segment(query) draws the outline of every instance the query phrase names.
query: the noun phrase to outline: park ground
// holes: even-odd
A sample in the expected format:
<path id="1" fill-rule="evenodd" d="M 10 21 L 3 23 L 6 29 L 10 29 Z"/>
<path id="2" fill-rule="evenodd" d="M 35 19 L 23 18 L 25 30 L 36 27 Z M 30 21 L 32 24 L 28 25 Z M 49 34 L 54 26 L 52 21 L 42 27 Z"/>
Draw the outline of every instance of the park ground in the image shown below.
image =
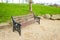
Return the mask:
<path id="1" fill-rule="evenodd" d="M 41 19 L 40 24 L 36 23 L 34 23 L 25 27 L 24 27 L 20 30 L 23 30 L 21 32 L 21 36 L 18 36 L 20 35 L 16 32 L 13 32 L 12 30 L 12 26 L 3 28 L 4 29 L 0 29 L 0 40 L 60 40 L 60 20 L 54 20 L 44 19 L 45 18 Z"/>
<path id="2" fill-rule="evenodd" d="M 41 19 L 40 23 L 42 24 L 34 23 L 32 24 L 22 28 L 21 31 L 21 36 L 19 36 L 18 32 L 13 32 L 12 30 L 12 26 L 6 26 L 1 29 L 0 30 L 0 40 L 60 40 L 60 20 L 54 20 L 44 19 L 45 18 Z M 2 3 L 4 4 L 0 3 L 0 23 L 3 23 L 11 20 L 11 16 L 20 16 L 24 15 L 29 14 L 29 5 L 27 4 L 6 4 Z M 52 6 L 48 6 L 37 4 L 33 4 L 33 12 L 36 13 L 34 14 L 38 16 L 46 14 L 53 14 L 51 15 L 56 14 L 60 14 L 60 8 L 58 7 Z"/>

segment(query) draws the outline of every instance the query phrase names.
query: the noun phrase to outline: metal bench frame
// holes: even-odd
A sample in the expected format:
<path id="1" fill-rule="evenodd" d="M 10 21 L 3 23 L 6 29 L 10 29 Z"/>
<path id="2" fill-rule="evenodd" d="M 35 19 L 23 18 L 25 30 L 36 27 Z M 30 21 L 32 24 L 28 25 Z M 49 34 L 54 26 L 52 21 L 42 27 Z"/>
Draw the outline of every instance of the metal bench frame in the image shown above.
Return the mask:
<path id="1" fill-rule="evenodd" d="M 13 32 L 16 31 L 20 34 L 18 35 L 21 35 L 21 25 L 22 27 L 21 23 L 19 23 L 15 21 L 13 16 L 10 18 L 12 18 L 13 28 Z M 34 15 L 33 16 L 35 21 L 36 19 L 36 23 L 37 21 L 39 25 L 40 23 L 40 17 L 38 17 Z M 27 16 L 27 15 L 26 14 L 26 16 Z"/>

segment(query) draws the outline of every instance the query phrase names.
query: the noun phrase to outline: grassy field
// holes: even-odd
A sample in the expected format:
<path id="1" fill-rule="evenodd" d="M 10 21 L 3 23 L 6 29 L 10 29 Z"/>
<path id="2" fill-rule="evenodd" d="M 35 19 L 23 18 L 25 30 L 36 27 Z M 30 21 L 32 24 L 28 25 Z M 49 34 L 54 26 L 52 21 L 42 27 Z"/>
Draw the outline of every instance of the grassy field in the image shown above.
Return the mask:
<path id="1" fill-rule="evenodd" d="M 0 3 L 0 23 L 3 22 L 5 22 L 11 19 L 11 16 L 20 16 L 25 15 L 29 13 L 29 5 L 27 4 L 4 4 Z M 59 15 L 60 11 L 60 8 L 55 7 L 51 6 L 46 6 L 38 4 L 33 4 L 33 11 L 35 14 L 36 15 L 40 15 L 48 13 L 51 14 L 57 14 L 58 13 Z"/>

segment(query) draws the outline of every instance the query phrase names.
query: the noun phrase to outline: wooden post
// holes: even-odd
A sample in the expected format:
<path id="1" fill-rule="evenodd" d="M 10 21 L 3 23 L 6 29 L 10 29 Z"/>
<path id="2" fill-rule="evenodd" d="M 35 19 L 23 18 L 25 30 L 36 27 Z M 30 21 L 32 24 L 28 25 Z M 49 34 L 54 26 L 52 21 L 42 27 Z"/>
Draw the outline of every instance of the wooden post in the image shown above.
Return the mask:
<path id="1" fill-rule="evenodd" d="M 32 12 L 32 0 L 29 0 L 29 11 Z"/>

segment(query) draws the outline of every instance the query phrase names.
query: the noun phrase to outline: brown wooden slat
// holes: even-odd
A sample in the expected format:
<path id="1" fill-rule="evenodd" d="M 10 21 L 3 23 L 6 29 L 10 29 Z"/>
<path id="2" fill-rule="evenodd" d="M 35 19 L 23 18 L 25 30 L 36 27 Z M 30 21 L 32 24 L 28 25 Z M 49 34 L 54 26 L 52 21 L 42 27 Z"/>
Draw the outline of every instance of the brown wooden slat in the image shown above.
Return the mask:
<path id="1" fill-rule="evenodd" d="M 29 25 L 35 22 L 34 17 L 34 15 L 32 14 L 27 14 L 29 15 L 19 16 L 14 17 L 14 20 L 22 25 L 22 27 L 25 26 Z"/>

